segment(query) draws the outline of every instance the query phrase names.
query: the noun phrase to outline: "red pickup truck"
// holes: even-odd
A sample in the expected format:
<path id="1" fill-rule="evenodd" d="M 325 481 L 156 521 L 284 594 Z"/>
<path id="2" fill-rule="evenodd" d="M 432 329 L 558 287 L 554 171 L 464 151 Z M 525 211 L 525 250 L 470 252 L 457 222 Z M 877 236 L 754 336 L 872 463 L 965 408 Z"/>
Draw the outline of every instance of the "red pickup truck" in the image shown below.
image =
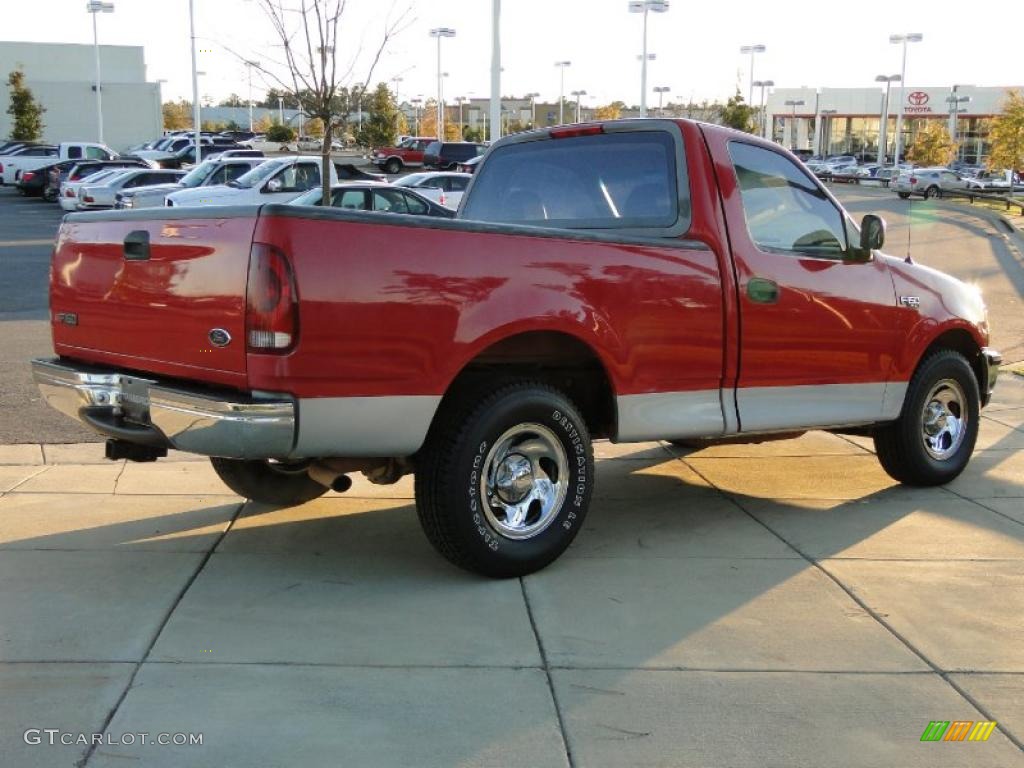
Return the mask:
<path id="1" fill-rule="evenodd" d="M 244 497 L 279 505 L 297 504 L 351 484 L 346 474 L 361 471 L 373 482 L 389 483 L 413 471 L 421 526 L 440 553 L 462 567 L 497 577 L 529 573 L 550 563 L 568 546 L 583 522 L 595 486 L 592 439 L 762 441 L 810 429 L 872 435 L 883 467 L 900 482 L 925 485 L 947 483 L 964 469 L 974 448 L 981 408 L 990 398 L 1001 358 L 989 348 L 985 305 L 977 290 L 930 268 L 883 254 L 884 222 L 868 214 L 859 226 L 791 153 L 757 137 L 691 121 L 650 119 L 576 125 L 510 136 L 495 143 L 476 174 L 455 221 L 287 205 L 104 212 L 67 216 L 59 232 L 51 270 L 52 331 L 57 358 L 34 362 L 35 377 L 48 402 L 107 436 L 108 457 L 151 461 L 172 448 L 208 455 L 225 483 Z"/>
<path id="2" fill-rule="evenodd" d="M 427 146 L 437 139 L 426 137 L 406 137 L 397 146 L 376 148 L 371 152 L 370 161 L 389 174 L 397 174 L 407 167 L 418 168 L 424 166 L 424 154 Z"/>

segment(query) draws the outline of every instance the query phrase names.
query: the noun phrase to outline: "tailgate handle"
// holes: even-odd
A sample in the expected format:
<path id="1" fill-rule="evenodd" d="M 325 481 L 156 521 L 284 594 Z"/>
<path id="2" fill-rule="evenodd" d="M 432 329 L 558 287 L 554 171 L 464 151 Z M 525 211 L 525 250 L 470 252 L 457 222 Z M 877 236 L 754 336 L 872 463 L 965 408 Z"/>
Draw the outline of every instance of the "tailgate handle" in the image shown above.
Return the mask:
<path id="1" fill-rule="evenodd" d="M 123 244 L 124 260 L 148 260 L 150 256 L 149 232 L 145 230 L 137 230 L 129 233 L 125 238 Z"/>

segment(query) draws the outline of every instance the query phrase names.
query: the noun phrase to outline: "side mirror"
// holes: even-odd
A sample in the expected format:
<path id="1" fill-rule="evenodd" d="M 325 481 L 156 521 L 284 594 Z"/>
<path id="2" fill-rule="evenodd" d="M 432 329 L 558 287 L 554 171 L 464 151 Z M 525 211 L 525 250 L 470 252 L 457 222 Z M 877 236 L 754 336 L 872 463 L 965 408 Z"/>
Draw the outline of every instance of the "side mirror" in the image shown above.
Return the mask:
<path id="1" fill-rule="evenodd" d="M 281 191 L 282 187 L 282 182 L 278 179 L 275 178 L 268 181 L 264 188 L 264 192 L 269 193 L 276 193 Z"/>
<path id="2" fill-rule="evenodd" d="M 875 250 L 879 250 L 884 246 L 886 226 L 885 220 L 875 214 L 866 214 L 862 220 L 861 227 L 860 248 L 865 251 L 869 252 Z"/>

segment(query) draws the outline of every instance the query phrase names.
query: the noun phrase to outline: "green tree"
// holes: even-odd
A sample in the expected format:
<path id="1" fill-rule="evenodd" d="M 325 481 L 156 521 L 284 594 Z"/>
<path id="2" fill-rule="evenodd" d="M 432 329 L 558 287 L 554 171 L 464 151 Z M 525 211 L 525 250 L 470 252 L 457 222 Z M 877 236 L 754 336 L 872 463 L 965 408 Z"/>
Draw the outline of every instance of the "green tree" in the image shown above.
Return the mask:
<path id="1" fill-rule="evenodd" d="M 623 101 L 614 101 L 609 104 L 597 107 L 594 113 L 595 120 L 612 120 L 621 118 L 621 111 L 627 107 Z"/>
<path id="2" fill-rule="evenodd" d="M 286 143 L 292 141 L 295 137 L 295 132 L 291 127 L 278 124 L 273 124 L 266 133 L 266 139 L 270 142 L 277 142 Z"/>
<path id="3" fill-rule="evenodd" d="M 231 93 L 228 97 L 220 102 L 218 106 L 225 107 L 243 107 L 247 106 L 247 102 L 243 101 L 239 95 L 235 93 Z"/>
<path id="4" fill-rule="evenodd" d="M 990 132 L 991 151 L 988 160 L 988 169 L 999 170 L 1003 169 L 1020 170 L 1024 169 L 1024 98 L 1020 91 L 1010 90 L 1002 106 L 1002 113 L 993 120 Z"/>
<path id="5" fill-rule="evenodd" d="M 721 110 L 721 118 L 722 124 L 733 128 L 751 133 L 756 131 L 755 109 L 746 104 L 738 88 L 735 93 Z"/>
<path id="6" fill-rule="evenodd" d="M 924 128 L 920 130 L 914 138 L 913 143 L 906 154 L 907 160 L 921 166 L 938 166 L 947 164 L 954 158 L 958 145 L 952 139 L 944 122 L 940 120 L 928 120 Z"/>
<path id="7" fill-rule="evenodd" d="M 467 126 L 463 132 L 463 140 L 471 142 L 480 142 L 484 140 L 484 135 L 481 127 L 473 128 Z"/>
<path id="8" fill-rule="evenodd" d="M 14 70 L 9 74 L 8 83 L 10 94 L 10 103 L 6 111 L 12 118 L 12 128 L 10 134 L 11 139 L 23 141 L 36 141 L 41 137 L 44 126 L 42 116 L 46 109 L 36 101 L 32 91 L 24 85 L 24 73 L 20 70 Z"/>
<path id="9" fill-rule="evenodd" d="M 362 106 L 370 112 L 368 118 L 364 121 L 362 130 L 356 139 L 361 146 L 371 147 L 391 146 L 395 144 L 398 133 L 398 110 L 394 95 L 385 83 L 380 83 L 366 99 Z"/>

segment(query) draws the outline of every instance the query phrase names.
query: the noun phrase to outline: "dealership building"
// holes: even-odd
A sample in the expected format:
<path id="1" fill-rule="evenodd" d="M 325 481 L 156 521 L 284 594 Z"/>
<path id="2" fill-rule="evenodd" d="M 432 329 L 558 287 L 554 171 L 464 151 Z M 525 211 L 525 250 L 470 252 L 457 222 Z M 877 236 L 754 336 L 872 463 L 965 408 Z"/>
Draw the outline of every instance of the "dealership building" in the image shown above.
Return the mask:
<path id="1" fill-rule="evenodd" d="M 850 154 L 867 160 L 877 159 L 881 140 L 885 141 L 887 157 L 892 157 L 895 149 L 896 118 L 901 102 L 899 83 L 892 83 L 887 108 L 885 88 L 778 88 L 765 98 L 765 132 L 785 147 L 826 155 Z M 1009 90 L 1022 90 L 1021 86 L 987 87 L 957 85 L 934 87 L 907 86 L 902 92 L 902 146 L 909 149 L 917 134 L 929 121 L 943 120 L 959 145 L 958 159 L 971 163 L 984 163 L 989 153 L 989 134 L 993 118 L 1001 113 L 1003 102 Z"/>
<path id="2" fill-rule="evenodd" d="M 6 112 L 9 102 L 9 91 L 5 84 L 8 74 L 17 68 L 25 72 L 25 83 L 39 103 L 45 108 L 43 141 L 97 141 L 98 128 L 95 86 L 95 51 L 92 45 L 20 42 L 0 42 L 0 74 L 4 82 L 0 92 L 0 140 L 10 135 L 12 119 Z M 142 46 L 100 45 L 102 101 L 105 143 L 117 151 L 161 135 L 162 123 L 160 83 L 147 81 Z"/>

